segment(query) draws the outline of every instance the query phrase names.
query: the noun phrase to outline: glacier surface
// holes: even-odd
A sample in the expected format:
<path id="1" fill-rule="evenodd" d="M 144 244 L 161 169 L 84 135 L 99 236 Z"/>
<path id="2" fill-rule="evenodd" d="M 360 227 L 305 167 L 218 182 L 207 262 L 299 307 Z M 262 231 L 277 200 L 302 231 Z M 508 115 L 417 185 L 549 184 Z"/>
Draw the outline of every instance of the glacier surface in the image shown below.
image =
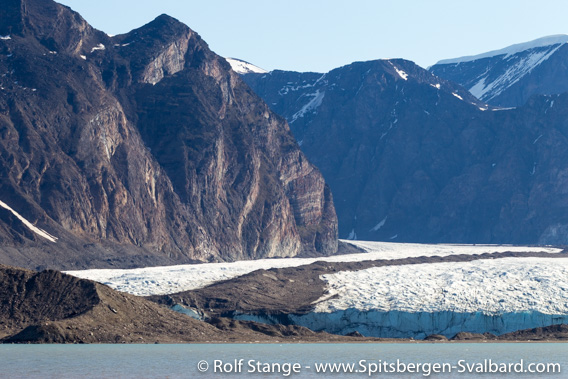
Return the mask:
<path id="1" fill-rule="evenodd" d="M 314 258 L 283 258 L 217 263 L 211 263 L 153 267 L 130 269 L 97 269 L 70 271 L 65 273 L 78 277 L 93 280 L 108 285 L 114 289 L 140 296 L 159 295 L 201 288 L 219 281 L 231 279 L 261 269 L 296 267 L 313 263 L 317 261 L 338 262 L 350 262 L 385 259 L 389 260 L 425 256 L 446 256 L 460 254 L 479 254 L 495 252 L 516 251 L 530 251 L 554 253 L 559 253 L 561 249 L 549 247 L 530 247 L 499 245 L 450 245 L 355 241 L 347 241 L 367 251 L 363 253 Z"/>

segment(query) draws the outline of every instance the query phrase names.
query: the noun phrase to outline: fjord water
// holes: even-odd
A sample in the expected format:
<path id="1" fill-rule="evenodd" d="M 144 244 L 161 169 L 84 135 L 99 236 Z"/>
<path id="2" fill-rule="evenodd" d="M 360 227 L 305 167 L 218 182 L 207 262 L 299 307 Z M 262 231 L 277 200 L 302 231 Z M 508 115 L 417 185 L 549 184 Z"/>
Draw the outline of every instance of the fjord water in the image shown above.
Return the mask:
<path id="1" fill-rule="evenodd" d="M 399 360 L 405 364 L 414 363 L 447 363 L 455 367 L 452 373 L 430 373 L 430 378 L 483 377 L 563 378 L 568 370 L 568 345 L 561 343 L 447 343 L 443 344 L 421 343 L 379 343 L 375 344 L 202 344 L 158 345 L 0 345 L 0 378 L 65 378 L 70 377 L 93 378 L 179 378 L 266 377 L 280 378 L 285 377 L 315 378 L 320 377 L 368 377 L 371 364 L 395 363 Z M 524 368 L 533 363 L 559 363 L 561 373 L 523 374 L 513 373 L 459 373 L 460 367 L 484 362 L 488 360 L 495 364 L 524 362 Z M 328 374 L 316 371 L 316 365 L 325 363 L 353 363 L 360 372 Z M 375 372 L 371 377 L 416 378 L 428 377 L 423 373 L 395 373 Z M 258 368 L 263 369 L 265 363 L 279 362 L 282 370 L 275 373 L 258 373 Z M 284 363 L 299 364 L 299 372 L 284 372 Z M 215 360 L 222 361 L 222 372 L 215 372 Z M 238 362 L 241 358 L 244 362 L 239 373 Z"/>

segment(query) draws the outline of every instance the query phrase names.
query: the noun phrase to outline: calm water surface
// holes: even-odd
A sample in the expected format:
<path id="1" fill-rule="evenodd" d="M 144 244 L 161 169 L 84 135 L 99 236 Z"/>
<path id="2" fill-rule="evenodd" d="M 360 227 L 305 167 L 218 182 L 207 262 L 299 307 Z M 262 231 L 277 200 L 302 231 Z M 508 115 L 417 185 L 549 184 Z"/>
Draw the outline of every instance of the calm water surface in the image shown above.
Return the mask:
<path id="1" fill-rule="evenodd" d="M 340 378 L 345 377 L 430 378 L 568 378 L 568 343 L 539 344 L 512 343 L 504 344 L 490 343 L 414 344 L 392 344 L 207 344 L 159 345 L 0 345 L 0 378 L 221 378 L 225 377 L 268 378 Z M 537 369 L 545 369 L 545 363 L 557 363 L 563 372 L 537 374 L 512 372 L 508 373 L 475 373 L 480 369 L 488 370 L 500 368 L 504 364 L 511 364 L 513 370 L 521 368 L 522 359 L 522 370 Z M 425 365 L 426 371 L 410 373 L 385 373 L 383 369 L 385 362 L 387 369 L 397 366 L 397 359 L 401 368 L 412 363 Z M 327 373 L 317 372 L 318 365 L 333 364 L 353 364 L 353 372 L 329 373 L 330 365 Z M 433 369 L 435 363 L 453 367 L 451 373 L 435 373 Z M 459 372 L 473 369 L 473 373 Z M 293 372 L 294 363 L 298 372 Z M 242 358 L 242 367 L 238 364 Z M 349 366 L 343 366 L 349 371 Z M 271 373 L 260 372 L 267 370 Z"/>

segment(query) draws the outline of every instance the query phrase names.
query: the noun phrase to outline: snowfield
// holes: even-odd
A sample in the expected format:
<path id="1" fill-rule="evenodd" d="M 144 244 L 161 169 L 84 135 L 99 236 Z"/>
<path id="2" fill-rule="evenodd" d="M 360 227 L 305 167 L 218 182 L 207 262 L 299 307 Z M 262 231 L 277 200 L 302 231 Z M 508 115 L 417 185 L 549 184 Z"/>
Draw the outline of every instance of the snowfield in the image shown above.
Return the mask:
<path id="1" fill-rule="evenodd" d="M 564 44 L 568 42 L 568 35 L 559 34 L 559 35 L 546 36 L 532 41 L 512 45 L 505 48 L 476 55 L 442 60 L 435 64 L 453 64 L 465 62 L 469 62 L 485 58 L 488 58 L 503 55 L 506 57 L 531 49 Z"/>
<path id="2" fill-rule="evenodd" d="M 560 249 L 545 247 L 532 247 L 477 245 L 448 245 L 414 244 L 358 241 L 348 241 L 366 250 L 366 253 L 345 255 L 317 258 L 289 258 L 267 259 L 252 261 L 242 261 L 226 263 L 211 263 L 129 269 L 96 269 L 65 272 L 71 275 L 104 283 L 117 290 L 141 296 L 165 294 L 201 288 L 219 281 L 231 279 L 259 269 L 294 267 L 310 264 L 317 261 L 340 262 L 348 262 L 383 259 L 395 259 L 424 256 L 445 256 L 459 254 L 479 254 L 495 252 L 516 251 L 539 251 L 553 253 L 559 253 Z"/>

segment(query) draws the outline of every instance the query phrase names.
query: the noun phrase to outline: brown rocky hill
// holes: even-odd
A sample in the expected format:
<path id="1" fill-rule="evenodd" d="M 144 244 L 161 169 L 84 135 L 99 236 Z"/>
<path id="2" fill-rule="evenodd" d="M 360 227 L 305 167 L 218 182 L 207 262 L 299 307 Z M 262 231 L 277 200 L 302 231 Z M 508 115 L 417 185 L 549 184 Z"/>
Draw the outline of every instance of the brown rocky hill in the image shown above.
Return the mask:
<path id="1" fill-rule="evenodd" d="M 222 58 L 213 53 L 195 31 L 165 14 L 131 33 L 112 37 L 94 29 L 74 11 L 49 0 L 7 0 L 0 11 L 0 200 L 9 207 L 0 207 L 0 262 L 27 267 L 78 268 L 93 267 L 127 267 L 200 261 L 250 259 L 278 256 L 294 256 L 302 253 L 331 254 L 337 250 L 337 223 L 331 193 L 319 171 L 304 157 L 284 120 L 269 110 Z M 22 219 L 58 239 L 54 242 L 30 228 Z"/>

